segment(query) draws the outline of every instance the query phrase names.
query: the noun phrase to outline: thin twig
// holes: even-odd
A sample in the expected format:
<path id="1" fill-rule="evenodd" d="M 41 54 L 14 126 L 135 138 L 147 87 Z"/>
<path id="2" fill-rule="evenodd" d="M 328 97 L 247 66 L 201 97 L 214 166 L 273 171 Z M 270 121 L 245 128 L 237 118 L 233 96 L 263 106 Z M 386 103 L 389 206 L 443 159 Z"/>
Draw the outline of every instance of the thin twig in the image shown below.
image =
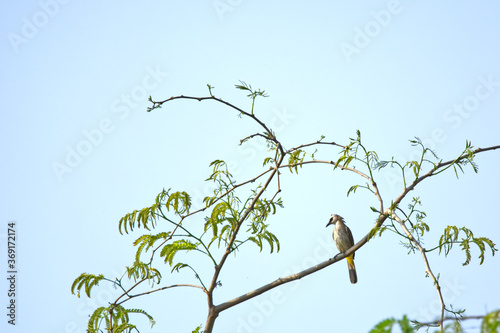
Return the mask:
<path id="1" fill-rule="evenodd" d="M 286 153 L 290 153 L 296 150 L 306 147 L 323 144 L 324 145 L 330 145 L 337 146 L 341 148 L 346 149 L 346 146 L 341 145 L 334 142 L 323 142 L 318 140 L 318 141 L 306 144 L 300 145 L 296 147 L 290 149 L 286 151 Z"/>
<path id="2" fill-rule="evenodd" d="M 421 245 L 413 236 L 407 228 L 403 221 L 398 217 L 396 213 L 392 212 L 392 218 L 398 222 L 408 238 L 417 247 L 421 254 L 426 268 L 426 272 L 432 279 L 434 284 L 437 291 L 441 309 L 440 312 L 440 319 L 438 323 L 441 330 L 443 330 L 443 326 L 445 306 L 441 289 L 438 279 L 434 275 L 431 269 L 426 253 L 426 251 Z"/>
<path id="3" fill-rule="evenodd" d="M 460 318 L 454 317 L 446 317 L 442 318 L 442 321 L 449 321 L 453 320 L 454 321 L 459 320 L 457 321 L 472 320 L 477 320 L 482 319 L 486 316 L 481 315 L 477 315 L 475 316 L 461 316 Z M 418 325 L 425 326 L 438 326 L 440 321 L 441 321 L 441 317 L 439 320 L 431 322 L 414 322 L 417 323 Z"/>
<path id="4" fill-rule="evenodd" d="M 134 295 L 128 295 L 129 298 L 126 299 L 118 303 L 114 303 L 112 304 L 119 305 L 133 298 L 145 295 L 164 290 L 176 287 L 189 287 L 198 288 L 203 290 L 205 289 L 201 286 L 190 284 L 174 284 L 176 285 L 172 285 L 159 288 L 145 292 Z"/>

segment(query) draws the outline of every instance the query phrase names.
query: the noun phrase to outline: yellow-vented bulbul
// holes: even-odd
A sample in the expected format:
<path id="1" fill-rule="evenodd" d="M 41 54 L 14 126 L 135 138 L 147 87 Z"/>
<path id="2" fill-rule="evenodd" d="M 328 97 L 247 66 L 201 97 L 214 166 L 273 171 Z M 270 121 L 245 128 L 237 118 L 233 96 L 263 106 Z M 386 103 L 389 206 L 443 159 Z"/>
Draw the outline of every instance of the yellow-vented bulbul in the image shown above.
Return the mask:
<path id="1" fill-rule="evenodd" d="M 354 240 L 350 229 L 346 225 L 344 219 L 340 216 L 336 214 L 332 214 L 328 223 L 327 227 L 332 224 L 334 225 L 333 238 L 339 251 L 343 254 L 345 252 L 354 245 Z M 353 284 L 357 283 L 357 276 L 355 267 L 354 262 L 354 257 L 355 253 L 353 253 L 346 257 L 349 272 L 350 280 Z"/>

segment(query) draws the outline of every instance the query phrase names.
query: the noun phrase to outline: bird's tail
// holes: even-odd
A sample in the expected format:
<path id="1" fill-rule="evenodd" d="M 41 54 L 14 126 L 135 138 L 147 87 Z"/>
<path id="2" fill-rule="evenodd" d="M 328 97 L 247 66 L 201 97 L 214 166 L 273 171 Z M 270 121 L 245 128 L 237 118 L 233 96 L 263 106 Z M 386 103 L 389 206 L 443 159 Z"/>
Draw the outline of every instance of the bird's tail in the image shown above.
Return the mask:
<path id="1" fill-rule="evenodd" d="M 353 284 L 357 283 L 357 276 L 353 258 L 352 254 L 351 256 L 346 257 L 347 262 L 348 266 L 349 274 L 351 283 Z"/>

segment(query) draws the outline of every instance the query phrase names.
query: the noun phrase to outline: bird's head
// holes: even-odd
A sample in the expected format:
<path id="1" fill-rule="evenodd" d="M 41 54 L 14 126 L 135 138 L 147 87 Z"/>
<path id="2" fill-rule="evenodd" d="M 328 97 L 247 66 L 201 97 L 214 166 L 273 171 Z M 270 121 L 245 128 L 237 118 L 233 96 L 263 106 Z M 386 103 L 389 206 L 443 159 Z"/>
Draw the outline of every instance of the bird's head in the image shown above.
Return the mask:
<path id="1" fill-rule="evenodd" d="M 332 214 L 330 217 L 328 224 L 325 226 L 328 227 L 330 225 L 335 225 L 337 221 L 342 221 L 343 223 L 343 218 L 340 216 L 336 214 Z"/>

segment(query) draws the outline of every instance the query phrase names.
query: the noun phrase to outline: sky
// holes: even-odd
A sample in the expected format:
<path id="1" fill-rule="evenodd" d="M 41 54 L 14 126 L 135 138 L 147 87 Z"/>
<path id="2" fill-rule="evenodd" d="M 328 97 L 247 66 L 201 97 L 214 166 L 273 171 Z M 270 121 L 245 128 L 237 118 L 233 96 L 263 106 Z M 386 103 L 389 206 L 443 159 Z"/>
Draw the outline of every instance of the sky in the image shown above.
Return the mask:
<path id="1" fill-rule="evenodd" d="M 2 332 L 84 333 L 91 311 L 117 298 L 119 292 L 103 282 L 92 293 L 93 298 L 71 296 L 70 285 L 83 272 L 118 277 L 134 259 L 133 241 L 142 234 L 143 228 L 129 235 L 118 234 L 118 221 L 125 214 L 151 205 L 162 188 L 189 192 L 195 207 L 201 207 L 203 197 L 210 194 L 210 162 L 221 158 L 229 163 L 238 182 L 260 173 L 267 148 L 258 139 L 239 146 L 239 140 L 260 130 L 255 124 L 216 102 L 176 101 L 148 114 L 149 99 L 162 100 L 177 95 L 208 96 L 207 83 L 215 87 L 214 94 L 248 111 L 252 102 L 233 86 L 241 80 L 270 95 L 255 102 L 255 114 L 272 127 L 287 149 L 324 137 L 344 145 L 360 130 L 364 144 L 385 160 L 407 161 L 419 156 L 408 140 L 418 137 L 445 161 L 459 156 L 468 140 L 476 147 L 499 146 L 500 102 L 500 5 L 492 0 L 479 3 L 461 1 L 421 2 L 403 0 L 375 1 L 365 4 L 335 1 L 314 2 L 219 0 L 167 1 L 111 1 L 32 0 L 1 3 L 0 19 L 1 186 L 0 235 Z M 345 263 L 340 262 L 296 282 L 278 288 L 219 314 L 214 332 L 366 332 L 382 319 L 406 315 L 424 322 L 438 319 L 437 294 L 418 253 L 409 255 L 396 236 L 387 233 L 356 251 L 357 284 L 350 285 Z M 215 303 L 222 303 L 265 284 L 328 259 L 337 253 L 326 222 L 332 212 L 343 216 L 357 241 L 368 233 L 376 217 L 370 208 L 378 203 L 367 191 L 345 196 L 351 185 L 363 183 L 360 177 L 322 165 L 301 168 L 298 175 L 284 171 L 281 180 L 283 207 L 268 223 L 280 240 L 281 251 L 276 254 L 250 246 L 229 258 L 221 276 L 222 287 L 216 290 Z M 468 226 L 475 234 L 500 242 L 498 199 L 500 151 L 477 154 L 478 174 L 469 169 L 457 179 L 452 170 L 422 182 L 408 197 L 420 197 L 430 229 L 423 246 L 434 247 L 446 225 Z M 429 258 L 434 274 L 439 274 L 445 302 L 472 315 L 482 315 L 499 307 L 498 258 L 489 252 L 480 266 L 476 247 L 472 251 L 472 262 L 464 267 L 465 254 L 455 247 L 447 258 L 432 251 Z M 143 318 L 136 319 L 141 332 L 189 332 L 206 320 L 206 297 L 198 290 L 176 288 L 125 303 L 128 307 L 143 308 L 157 320 L 152 329 Z M 396 170 L 388 168 L 374 175 L 387 206 L 403 189 Z M 16 297 L 8 296 L 7 244 L 9 223 L 15 223 Z M 163 267 L 164 284 L 196 282 L 188 271 L 169 275 L 170 267 Z M 339 150 L 333 147 L 319 147 L 317 158 L 336 161 Z M 7 307 L 13 298 L 16 305 L 16 327 L 7 322 Z M 211 272 L 204 258 L 193 255 L 193 262 Z M 478 332 L 479 322 L 469 322 L 467 332 Z M 202 215 L 192 219 L 201 226 Z"/>

